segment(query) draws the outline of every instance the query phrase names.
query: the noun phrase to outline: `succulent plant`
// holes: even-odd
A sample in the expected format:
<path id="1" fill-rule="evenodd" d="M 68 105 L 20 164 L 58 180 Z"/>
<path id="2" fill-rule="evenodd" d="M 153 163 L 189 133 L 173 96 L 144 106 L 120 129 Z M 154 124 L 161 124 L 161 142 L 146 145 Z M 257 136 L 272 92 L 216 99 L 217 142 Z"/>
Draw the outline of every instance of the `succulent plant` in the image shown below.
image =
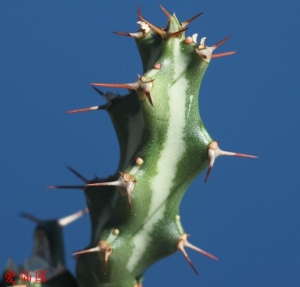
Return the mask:
<path id="1" fill-rule="evenodd" d="M 185 36 L 189 24 L 203 13 L 198 14 L 187 21 L 181 22 L 160 5 L 167 18 L 167 28 L 159 28 L 145 20 L 138 8 L 138 18 L 139 30 L 133 33 L 119 32 L 113 33 L 134 38 L 142 61 L 143 70 L 136 80 L 126 84 L 106 83 L 92 83 L 92 87 L 107 100 L 107 104 L 67 111 L 74 113 L 98 110 L 104 110 L 109 114 L 116 132 L 120 148 L 120 158 L 118 168 L 114 175 L 103 178 L 87 179 L 72 168 L 68 169 L 83 181 L 82 185 L 68 185 L 50 186 L 50 188 L 80 189 L 84 191 L 91 221 L 92 232 L 89 246 L 75 253 L 77 280 L 79 286 L 90 287 L 110 286 L 121 287 L 141 287 L 146 270 L 157 261 L 178 251 L 182 254 L 194 271 L 198 273 L 187 253 L 188 248 L 217 260 L 215 256 L 191 244 L 180 220 L 179 207 L 183 196 L 191 183 L 203 170 L 207 169 L 205 179 L 206 183 L 217 157 L 224 155 L 251 158 L 255 156 L 221 150 L 215 140 L 208 133 L 200 117 L 198 97 L 202 79 L 211 60 L 234 54 L 235 51 L 213 54 L 216 49 L 228 40 L 230 36 L 211 46 L 207 46 L 203 36 L 198 43 L 197 34 Z M 127 94 L 121 96 L 112 92 L 103 92 L 97 87 L 122 88 L 129 90 Z M 62 243 L 55 243 L 49 238 L 51 258 L 56 258 L 53 254 L 61 254 Z M 74 279 L 70 277 L 70 283 L 41 283 L 41 286 L 72 286 Z M 35 232 L 36 238 L 47 238 L 37 219 L 38 227 Z M 63 264 L 63 257 L 52 266 L 57 267 L 59 262 Z M 12 270 L 16 269 L 11 262 L 8 269 Z M 61 232 L 58 227 L 57 234 Z"/>

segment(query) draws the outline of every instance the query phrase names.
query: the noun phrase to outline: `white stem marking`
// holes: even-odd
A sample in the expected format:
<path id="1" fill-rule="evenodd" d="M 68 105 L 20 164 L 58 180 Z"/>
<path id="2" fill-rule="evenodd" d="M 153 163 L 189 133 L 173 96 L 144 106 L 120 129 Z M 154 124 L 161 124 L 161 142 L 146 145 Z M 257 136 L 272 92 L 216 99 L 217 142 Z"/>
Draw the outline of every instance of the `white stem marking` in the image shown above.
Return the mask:
<path id="1" fill-rule="evenodd" d="M 170 194 L 177 168 L 177 166 L 184 152 L 185 152 L 186 144 L 183 138 L 185 123 L 185 108 L 186 103 L 184 94 L 185 95 L 187 88 L 187 82 L 185 78 L 181 76 L 185 69 L 187 63 L 180 53 L 180 48 L 179 43 L 174 43 L 174 50 L 173 60 L 174 66 L 173 85 L 168 91 L 170 115 L 166 141 L 157 164 L 157 175 L 151 180 L 152 186 L 152 197 L 148 216 L 142 229 L 134 236 L 133 240 L 135 247 L 127 264 L 127 269 L 132 272 L 143 256 L 147 249 L 150 240 L 150 236 L 153 231 L 154 225 L 162 218 L 165 211 L 165 202 Z"/>

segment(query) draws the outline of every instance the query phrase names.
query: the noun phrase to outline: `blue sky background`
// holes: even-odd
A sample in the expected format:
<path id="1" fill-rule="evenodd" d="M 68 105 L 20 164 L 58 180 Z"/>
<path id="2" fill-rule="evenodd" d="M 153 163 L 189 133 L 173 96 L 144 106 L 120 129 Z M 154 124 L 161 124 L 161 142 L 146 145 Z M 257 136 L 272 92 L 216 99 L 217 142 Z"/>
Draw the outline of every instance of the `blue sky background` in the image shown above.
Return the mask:
<path id="1" fill-rule="evenodd" d="M 299 135 L 300 90 L 299 85 L 299 13 L 300 5 L 298 1 L 195 1 L 187 0 L 170 3 L 159 1 L 36 1 L 13 1 L 1 0 L 0 5 L 0 80 L 1 84 L 0 109 L 0 131 L 1 135 L 0 162 L 1 201 L 0 218 L 1 233 L 0 256 L 0 269 L 4 268 L 8 257 L 12 255 L 16 263 L 21 264 L 31 253 L 34 224 L 17 216 L 20 211 L 29 212 L 42 219 L 59 218 L 85 207 L 84 194 L 77 190 L 50 190 L 45 187 L 52 184 L 77 184 L 81 182 L 64 167 L 69 164 L 87 177 L 104 176 L 115 172 L 118 160 L 118 146 L 112 125 L 106 112 L 101 111 L 72 115 L 65 114 L 66 110 L 105 103 L 90 87 L 90 82 L 132 82 L 142 70 L 134 40 L 112 34 L 113 30 L 134 32 L 138 29 L 136 8 L 139 3 L 144 17 L 158 26 L 165 26 L 166 18 L 157 5 L 161 4 L 183 21 L 202 11 L 203 15 L 191 25 L 187 35 L 199 32 L 199 37 L 207 36 L 207 45 L 212 45 L 229 35 L 234 37 L 217 51 L 239 50 L 236 55 L 212 61 L 202 83 L 200 95 L 200 110 L 203 121 L 213 138 L 221 141 L 221 149 L 258 155 L 258 160 L 223 157 L 218 159 L 207 184 L 204 184 L 204 174 L 200 175 L 187 191 L 181 206 L 181 216 L 186 232 L 192 235 L 190 242 L 216 255 L 220 260 L 216 262 L 192 251 L 188 251 L 201 276 L 197 277 L 179 253 L 156 264 L 146 272 L 145 286 L 166 286 L 295 287 L 300 285 L 300 250 Z M 75 264 L 71 253 L 88 245 L 90 233 L 89 218 L 85 217 L 65 228 L 66 256 L 69 268 L 73 271 Z"/>

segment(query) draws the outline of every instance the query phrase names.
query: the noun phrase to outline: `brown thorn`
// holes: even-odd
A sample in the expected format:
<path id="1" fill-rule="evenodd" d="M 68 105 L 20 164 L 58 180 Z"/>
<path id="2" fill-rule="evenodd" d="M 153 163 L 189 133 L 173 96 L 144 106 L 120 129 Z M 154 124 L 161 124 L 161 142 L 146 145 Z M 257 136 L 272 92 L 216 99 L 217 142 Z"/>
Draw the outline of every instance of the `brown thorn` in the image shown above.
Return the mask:
<path id="1" fill-rule="evenodd" d="M 137 9 L 138 15 L 138 19 L 141 21 L 142 16 L 140 7 L 138 4 Z"/>
<path id="2" fill-rule="evenodd" d="M 127 32 L 113 31 L 113 33 L 118 35 L 132 37 L 132 35 L 131 34 Z"/>
<path id="3" fill-rule="evenodd" d="M 153 103 L 150 93 L 151 92 L 145 91 L 145 94 L 148 100 L 151 105 L 152 107 L 153 105 Z"/>
<path id="4" fill-rule="evenodd" d="M 98 86 L 109 87 L 120 88 L 133 89 L 132 86 L 131 86 L 127 84 L 118 84 L 102 83 L 91 83 L 92 86 Z"/>
<path id="5" fill-rule="evenodd" d="M 211 59 L 218 58 L 219 58 L 232 55 L 238 52 L 236 51 L 229 51 L 231 52 L 227 52 L 216 54 L 211 55 Z"/>
<path id="6" fill-rule="evenodd" d="M 108 260 L 105 260 L 104 263 L 104 275 L 106 275 L 107 271 Z"/>
<path id="7" fill-rule="evenodd" d="M 105 276 L 107 272 L 108 260 L 112 253 L 112 247 L 106 242 L 102 240 L 100 240 L 99 243 L 100 257 L 101 261 L 104 261 L 104 274 Z"/>
<path id="8" fill-rule="evenodd" d="M 199 274 L 191 260 L 185 250 L 183 246 L 183 245 L 180 244 L 178 247 L 179 249 L 182 253 L 185 258 L 193 270 L 196 274 L 198 277 L 199 275 Z"/>
<path id="9" fill-rule="evenodd" d="M 161 5 L 159 5 L 159 6 L 164 13 L 168 18 L 168 20 L 171 16 L 171 14 Z"/>
<path id="10" fill-rule="evenodd" d="M 181 22 L 181 26 L 185 27 L 186 26 L 196 19 L 197 18 L 203 14 L 203 12 L 201 12 L 191 18 L 183 22 Z"/>
<path id="11" fill-rule="evenodd" d="M 92 87 L 93 89 L 102 96 L 106 95 L 100 90 L 93 86 Z"/>
<path id="12" fill-rule="evenodd" d="M 212 169 L 212 168 L 211 164 L 208 168 L 205 178 L 205 183 L 206 183 L 208 179 Z"/>
<path id="13" fill-rule="evenodd" d="M 99 247 L 95 247 L 90 249 L 89 249 L 76 252 L 75 251 L 72 255 L 74 256 L 75 255 L 86 254 L 84 253 L 99 252 L 100 250 L 100 248 Z"/>
<path id="14" fill-rule="evenodd" d="M 89 187 L 92 186 L 118 186 L 118 182 L 116 181 L 112 181 L 114 182 L 105 182 L 93 183 L 87 184 L 85 185 Z"/>
<path id="15" fill-rule="evenodd" d="M 168 38 L 175 37 L 179 36 L 179 35 L 188 29 L 188 27 L 186 27 L 184 28 L 179 30 L 179 31 L 171 33 L 168 33 L 167 36 Z"/>
<path id="16" fill-rule="evenodd" d="M 132 209 L 132 204 L 131 195 L 128 191 L 127 195 L 128 201 L 129 209 Z"/>
<path id="17" fill-rule="evenodd" d="M 21 217 L 26 218 L 36 223 L 40 223 L 40 220 L 34 216 L 30 214 L 21 212 L 19 215 Z"/>
<path id="18" fill-rule="evenodd" d="M 245 154 L 235 153 L 235 155 L 233 156 L 237 157 L 252 158 L 258 158 L 258 156 L 256 156 Z"/>
<path id="19" fill-rule="evenodd" d="M 220 41 L 214 45 L 213 46 L 214 50 L 215 49 L 222 45 L 223 44 L 233 36 L 231 35 L 229 35 L 229 36 Z"/>
<path id="20" fill-rule="evenodd" d="M 219 260 L 218 258 L 211 254 L 206 251 L 203 250 L 191 244 L 187 241 L 186 240 L 185 247 L 187 247 L 204 255 L 210 258 L 215 260 Z"/>
<path id="21" fill-rule="evenodd" d="M 84 112 L 99 110 L 106 110 L 110 105 L 110 103 L 106 103 L 108 104 L 98 106 L 94 106 L 86 108 L 83 108 L 71 110 L 66 111 L 67 114 L 79 113 Z"/>
<path id="22" fill-rule="evenodd" d="M 149 25 L 150 27 L 151 28 L 158 34 L 162 37 L 164 37 L 166 33 L 164 30 L 160 29 L 152 24 L 143 18 L 141 17 L 140 16 L 141 20 L 142 21 Z"/>
<path id="23" fill-rule="evenodd" d="M 67 166 L 67 169 L 71 171 L 71 172 L 85 183 L 87 183 L 90 181 L 87 179 L 78 172 L 71 167 L 69 166 Z"/>
<path id="24" fill-rule="evenodd" d="M 75 186 L 71 185 L 62 185 L 60 186 L 47 186 L 47 188 L 54 189 L 79 189 L 84 190 L 85 188 L 85 186 L 73 185 Z"/>

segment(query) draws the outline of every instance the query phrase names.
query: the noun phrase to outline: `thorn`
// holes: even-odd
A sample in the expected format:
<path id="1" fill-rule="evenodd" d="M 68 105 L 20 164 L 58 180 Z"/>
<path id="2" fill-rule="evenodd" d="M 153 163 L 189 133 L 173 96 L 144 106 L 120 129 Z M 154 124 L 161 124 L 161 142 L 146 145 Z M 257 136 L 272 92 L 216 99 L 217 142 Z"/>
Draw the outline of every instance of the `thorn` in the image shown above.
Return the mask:
<path id="1" fill-rule="evenodd" d="M 197 270 L 189 257 L 184 248 L 184 245 L 182 240 L 181 237 L 180 237 L 178 245 L 178 250 L 180 250 L 183 255 L 193 270 L 196 274 L 198 277 L 199 275 L 199 274 Z"/>
<path id="2" fill-rule="evenodd" d="M 97 247 L 73 253 L 73 257 L 74 256 L 81 254 L 89 253 L 94 252 L 99 252 L 100 257 L 101 261 L 104 261 L 104 275 L 106 275 L 107 271 L 108 260 L 112 253 L 112 247 L 106 242 L 102 240 L 100 240 Z"/>
<path id="3" fill-rule="evenodd" d="M 118 97 L 119 97 L 119 94 L 115 94 L 111 92 L 108 92 L 104 93 L 95 87 L 93 86 L 91 87 L 99 94 L 108 102 L 110 102 L 114 100 Z M 107 109 L 109 107 L 108 105 Z"/>
<path id="4" fill-rule="evenodd" d="M 218 260 L 218 258 L 211 254 L 191 244 L 187 241 L 187 234 L 184 234 L 180 236 L 178 244 L 178 250 L 180 250 L 192 268 L 197 275 L 198 277 L 199 275 L 196 269 L 186 252 L 184 248 L 185 247 L 192 249 L 215 260 Z"/>
<path id="5" fill-rule="evenodd" d="M 212 165 L 210 164 L 207 171 L 205 178 L 205 183 L 206 183 L 208 179 L 212 169 Z"/>
<path id="6" fill-rule="evenodd" d="M 149 25 L 150 27 L 151 28 L 164 39 L 167 39 L 171 37 L 176 37 L 182 33 L 183 32 L 187 30 L 189 28 L 184 28 L 176 32 L 171 33 L 167 33 L 164 29 L 159 28 L 155 26 L 143 18 L 141 16 L 141 21 L 142 21 Z"/>
<path id="7" fill-rule="evenodd" d="M 185 27 L 197 18 L 203 14 L 203 12 L 201 12 L 191 18 L 183 22 L 181 22 L 181 26 L 184 27 Z"/>
<path id="8" fill-rule="evenodd" d="M 216 158 L 220 156 L 231 156 L 249 158 L 259 158 L 256 156 L 232 152 L 225 151 L 221 150 L 218 146 L 218 142 L 217 141 L 213 141 L 213 142 L 209 144 L 208 149 L 208 153 L 209 165 L 205 178 L 205 183 L 206 183 L 208 179 L 210 174 Z"/>
<path id="9" fill-rule="evenodd" d="M 87 179 L 78 172 L 71 167 L 69 166 L 66 167 L 71 171 L 71 172 L 85 183 L 87 183 L 90 181 Z"/>
<path id="10" fill-rule="evenodd" d="M 58 186 L 47 186 L 47 188 L 52 189 L 79 189 L 83 190 L 87 187 L 86 186 L 74 185 L 60 185 Z"/>
<path id="11" fill-rule="evenodd" d="M 218 258 L 211 254 L 191 244 L 187 241 L 186 240 L 186 244 L 185 246 L 202 254 L 210 258 L 215 260 L 219 260 Z"/>
<path id="12" fill-rule="evenodd" d="M 84 208 L 86 209 L 83 209 L 75 213 L 65 217 L 58 220 L 58 224 L 63 227 L 64 227 L 75 221 L 84 215 L 89 212 L 88 209 L 89 208 Z"/>
<path id="13" fill-rule="evenodd" d="M 72 255 L 74 256 L 82 254 L 95 252 L 99 252 L 100 250 L 99 246 L 92 248 L 89 249 L 76 252 L 75 251 Z"/>
<path id="14" fill-rule="evenodd" d="M 139 90 L 142 90 L 146 96 L 148 100 L 151 105 L 152 106 L 153 106 L 153 102 L 151 97 L 150 92 L 152 89 L 152 87 L 154 79 L 150 79 L 152 78 L 142 76 L 142 77 L 138 75 L 140 84 L 140 86 Z"/>
<path id="15" fill-rule="evenodd" d="M 176 32 L 166 34 L 168 35 L 167 38 L 170 38 L 179 36 L 185 31 L 189 28 L 187 27 L 185 27 Z"/>
<path id="16" fill-rule="evenodd" d="M 134 89 L 134 88 L 136 84 L 136 83 L 123 84 L 119 84 L 103 83 L 91 83 L 92 86 L 101 86 L 106 87 L 121 88 L 130 89 Z"/>
<path id="17" fill-rule="evenodd" d="M 100 90 L 95 87 L 92 86 L 92 87 L 96 92 L 102 96 L 106 95 L 104 94 L 106 93 L 104 93 Z"/>
<path id="18" fill-rule="evenodd" d="M 103 262 L 104 260 L 104 275 L 106 275 L 107 271 L 108 260 L 112 253 L 112 247 L 106 242 L 101 240 L 99 243 L 100 247 L 100 258 Z"/>
<path id="19" fill-rule="evenodd" d="M 129 193 L 127 193 L 127 197 L 129 209 L 132 209 L 132 203 L 131 194 Z"/>
<path id="20" fill-rule="evenodd" d="M 148 99 L 151 105 L 153 106 L 153 103 L 150 95 L 150 91 L 151 91 L 154 79 L 148 77 L 140 76 L 138 74 L 138 79 L 135 83 L 121 84 L 100 83 L 91 83 L 92 86 L 101 86 L 119 88 L 124 88 L 143 92 Z"/>
<path id="21" fill-rule="evenodd" d="M 118 97 L 119 96 L 110 92 L 104 93 L 100 90 L 93 86 L 92 87 L 96 92 L 107 100 L 107 103 L 103 105 L 95 106 L 84 108 L 76 109 L 67 111 L 66 113 L 68 114 L 84 112 L 92 111 L 97 110 L 108 110 L 112 103 L 112 101 Z"/>
<path id="22" fill-rule="evenodd" d="M 171 15 L 162 5 L 159 5 L 159 6 L 164 13 L 167 17 L 168 19 L 172 16 Z"/>
<path id="23" fill-rule="evenodd" d="M 229 51 L 231 52 L 227 52 L 216 54 L 211 55 L 211 57 L 212 59 L 217 58 L 228 56 L 232 55 L 238 52 L 236 51 Z"/>
<path id="24" fill-rule="evenodd" d="M 151 92 L 145 91 L 145 94 L 148 100 L 151 105 L 152 107 L 153 105 L 153 103 L 150 93 Z"/>
<path id="25" fill-rule="evenodd" d="M 165 37 L 166 33 L 165 31 L 155 26 L 146 20 L 142 17 L 140 17 L 141 21 L 142 21 L 149 25 L 150 27 L 151 28 L 158 34 L 163 38 Z"/>
<path id="26" fill-rule="evenodd" d="M 127 196 L 128 200 L 128 204 L 130 209 L 132 208 L 131 197 L 131 193 L 133 192 L 136 182 L 137 182 L 134 176 L 128 173 L 124 172 L 125 173 L 119 172 L 120 174 L 120 178 L 119 176 L 118 180 L 111 182 L 104 182 L 87 184 L 86 186 L 114 186 L 118 187 L 121 196 Z"/>
<path id="27" fill-rule="evenodd" d="M 127 36 L 132 37 L 130 33 L 127 32 L 113 31 L 113 33 L 119 35 L 123 36 Z"/>
<path id="28" fill-rule="evenodd" d="M 120 184 L 119 180 L 111 182 L 104 182 L 94 183 L 86 184 L 86 186 L 119 186 Z"/>
<path id="29" fill-rule="evenodd" d="M 83 108 L 71 110 L 70 110 L 65 113 L 70 114 L 84 112 L 99 110 L 106 110 L 110 107 L 111 103 L 112 102 L 109 102 L 104 105 L 88 107 L 89 108 Z"/>
<path id="30" fill-rule="evenodd" d="M 140 7 L 138 4 L 137 8 L 138 20 L 141 21 L 142 16 Z"/>
<path id="31" fill-rule="evenodd" d="M 233 36 L 231 35 L 229 35 L 229 36 L 220 41 L 214 45 L 213 45 L 212 49 L 213 47 L 213 51 L 214 50 L 223 44 Z"/>
<path id="32" fill-rule="evenodd" d="M 144 33 L 140 31 L 135 33 L 122 32 L 118 31 L 113 31 L 113 33 L 118 35 L 132 37 L 136 39 L 140 39 L 141 38 L 144 36 Z"/>
<path id="33" fill-rule="evenodd" d="M 198 48 L 196 48 L 196 53 L 208 62 L 213 58 L 218 58 L 231 55 L 236 53 L 236 51 L 233 51 L 221 53 L 213 55 L 212 54 L 213 51 L 224 43 L 232 37 L 231 35 L 230 35 L 217 43 L 211 47 L 207 47 L 204 43 L 206 38 L 204 36 L 201 40 L 200 44 Z"/>
<path id="34" fill-rule="evenodd" d="M 21 212 L 19 215 L 19 216 L 30 220 L 38 224 L 39 223 L 42 221 L 40 220 L 36 217 L 30 214 Z"/>

